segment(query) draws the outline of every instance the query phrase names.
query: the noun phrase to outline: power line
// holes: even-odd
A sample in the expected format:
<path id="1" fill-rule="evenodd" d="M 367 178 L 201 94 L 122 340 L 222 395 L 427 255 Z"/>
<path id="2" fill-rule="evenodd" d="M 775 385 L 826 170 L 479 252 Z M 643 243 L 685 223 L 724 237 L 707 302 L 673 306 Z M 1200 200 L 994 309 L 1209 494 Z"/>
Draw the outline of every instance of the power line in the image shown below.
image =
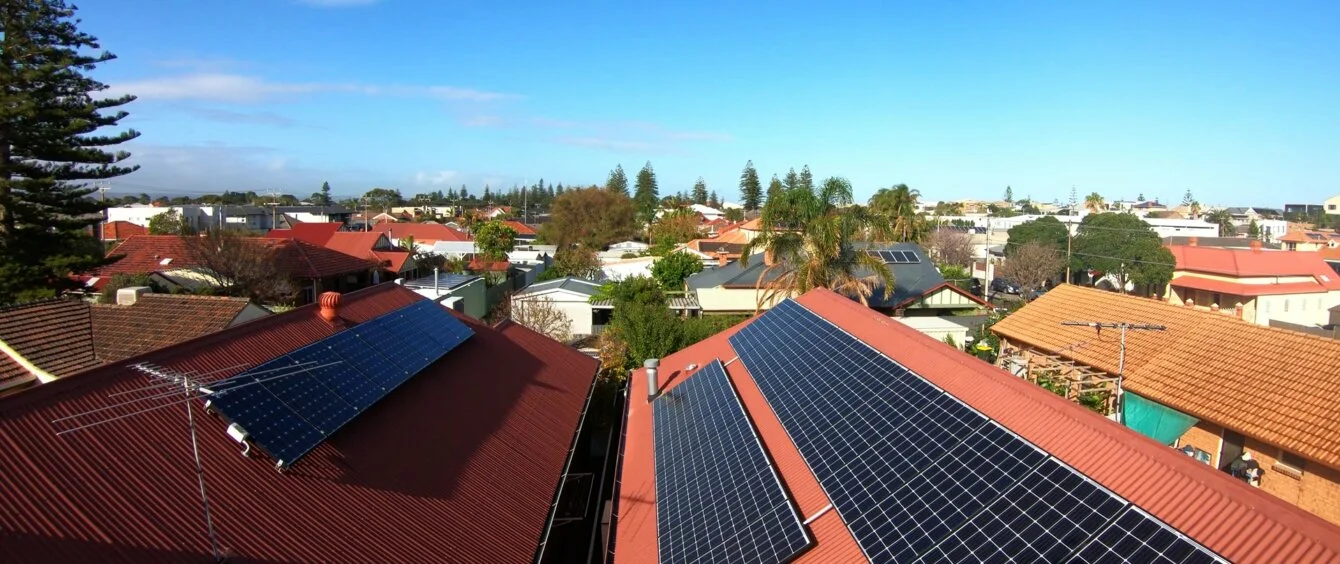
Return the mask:
<path id="1" fill-rule="evenodd" d="M 1168 328 L 1163 325 L 1140 323 L 1118 322 L 1084 321 L 1062 321 L 1061 326 L 1085 326 L 1095 328 L 1096 332 L 1100 335 L 1103 328 L 1116 328 L 1120 330 L 1120 341 L 1116 390 L 1115 394 L 1114 409 L 1117 415 L 1117 422 L 1124 423 L 1124 414 L 1122 410 L 1124 401 L 1123 396 L 1124 373 L 1126 346 L 1126 336 L 1128 330 L 1152 331 L 1164 331 Z"/>

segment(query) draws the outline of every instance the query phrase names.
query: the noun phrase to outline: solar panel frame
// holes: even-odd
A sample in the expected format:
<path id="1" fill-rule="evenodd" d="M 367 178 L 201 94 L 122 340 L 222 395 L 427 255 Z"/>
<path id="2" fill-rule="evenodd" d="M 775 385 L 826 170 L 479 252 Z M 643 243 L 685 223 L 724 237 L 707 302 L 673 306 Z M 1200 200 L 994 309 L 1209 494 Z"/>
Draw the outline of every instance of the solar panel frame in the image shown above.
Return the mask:
<path id="1" fill-rule="evenodd" d="M 1144 564 L 1200 564 L 1223 563 L 1228 561 L 1192 539 L 1163 523 L 1137 506 L 1129 505 L 1126 510 L 1071 557 L 1068 561 L 1096 564 L 1136 562 Z"/>
<path id="2" fill-rule="evenodd" d="M 786 562 L 814 543 L 799 515 L 720 361 L 714 360 L 652 402 L 656 489 L 658 553 L 660 562 Z"/>

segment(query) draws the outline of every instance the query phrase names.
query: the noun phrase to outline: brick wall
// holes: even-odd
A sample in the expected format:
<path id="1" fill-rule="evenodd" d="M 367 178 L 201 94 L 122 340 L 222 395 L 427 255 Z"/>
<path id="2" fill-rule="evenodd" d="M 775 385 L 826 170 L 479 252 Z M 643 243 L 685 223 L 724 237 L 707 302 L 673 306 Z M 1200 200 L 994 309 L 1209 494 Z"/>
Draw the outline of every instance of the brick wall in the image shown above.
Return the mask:
<path id="1" fill-rule="evenodd" d="M 1258 462 L 1263 471 L 1260 486 L 1265 491 L 1333 523 L 1340 524 L 1340 469 L 1327 467 L 1313 461 L 1306 461 L 1301 474 L 1276 465 L 1281 453 L 1279 448 L 1248 437 L 1245 442 L 1245 448 Z M 1215 468 L 1230 462 L 1221 460 L 1219 451 L 1222 428 L 1211 423 L 1200 422 L 1179 438 L 1178 446 L 1190 445 L 1201 450 L 1212 453 L 1212 462 Z"/>

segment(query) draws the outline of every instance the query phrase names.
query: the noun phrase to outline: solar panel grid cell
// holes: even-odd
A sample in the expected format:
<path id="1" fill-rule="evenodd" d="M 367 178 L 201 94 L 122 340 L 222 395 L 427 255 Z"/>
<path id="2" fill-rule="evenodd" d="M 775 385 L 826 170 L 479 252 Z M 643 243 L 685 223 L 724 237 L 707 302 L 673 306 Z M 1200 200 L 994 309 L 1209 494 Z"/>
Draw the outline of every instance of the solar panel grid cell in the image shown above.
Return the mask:
<path id="1" fill-rule="evenodd" d="M 308 371 L 309 367 L 314 365 L 300 366 L 290 357 L 283 357 L 289 366 L 289 373 L 264 379 L 262 384 L 294 412 L 299 414 L 311 425 L 324 435 L 329 435 L 359 412 Z"/>
<path id="2" fill-rule="evenodd" d="M 369 376 L 356 366 L 342 360 L 327 344 L 317 347 L 308 347 L 287 356 L 297 364 L 305 364 L 311 368 L 310 373 L 312 378 L 322 382 L 347 403 L 357 412 L 361 412 L 383 395 L 384 391 L 375 378 Z"/>
<path id="3" fill-rule="evenodd" d="M 659 557 L 661 562 L 786 562 L 811 542 L 752 428 L 720 362 L 715 361 L 654 401 L 653 416 Z"/>
<path id="4" fill-rule="evenodd" d="M 1158 521 L 1137 507 L 1131 506 L 1069 561 L 1096 564 L 1119 563 L 1159 564 L 1207 564 L 1224 561 L 1203 550 L 1198 544 Z"/>

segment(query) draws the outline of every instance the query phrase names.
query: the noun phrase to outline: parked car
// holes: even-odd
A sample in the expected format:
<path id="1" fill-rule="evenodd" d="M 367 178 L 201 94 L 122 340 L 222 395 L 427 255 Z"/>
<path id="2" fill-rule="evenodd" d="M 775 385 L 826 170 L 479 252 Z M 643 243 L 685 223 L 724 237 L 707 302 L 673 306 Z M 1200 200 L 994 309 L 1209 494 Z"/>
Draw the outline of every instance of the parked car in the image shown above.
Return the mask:
<path id="1" fill-rule="evenodd" d="M 991 291 L 994 293 L 1002 293 L 1018 295 L 1020 292 L 1018 285 L 1002 277 L 997 277 L 992 279 L 990 286 Z"/>

